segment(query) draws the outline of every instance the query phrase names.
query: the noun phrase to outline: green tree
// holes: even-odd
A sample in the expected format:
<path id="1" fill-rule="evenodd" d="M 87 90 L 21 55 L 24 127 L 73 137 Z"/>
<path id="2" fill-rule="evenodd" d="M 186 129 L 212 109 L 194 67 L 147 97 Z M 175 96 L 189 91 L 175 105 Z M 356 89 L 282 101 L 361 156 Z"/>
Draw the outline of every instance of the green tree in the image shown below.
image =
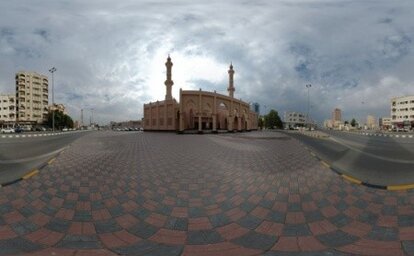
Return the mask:
<path id="1" fill-rule="evenodd" d="M 356 120 L 353 118 L 351 121 L 351 126 L 354 127 L 356 126 Z"/>
<path id="2" fill-rule="evenodd" d="M 279 128 L 279 129 L 283 128 L 283 124 L 279 116 L 277 111 L 273 109 L 266 115 L 265 116 L 265 127 L 270 129 Z"/>
<path id="3" fill-rule="evenodd" d="M 71 117 L 59 111 L 55 111 L 54 119 L 55 121 L 55 129 L 72 128 L 74 127 L 74 123 Z M 48 114 L 47 123 L 48 126 L 51 127 L 53 126 L 53 114 L 51 110 Z"/>
<path id="4" fill-rule="evenodd" d="M 259 116 L 258 119 L 258 127 L 261 129 L 263 129 L 264 124 L 263 117 L 264 116 Z"/>
<path id="5" fill-rule="evenodd" d="M 349 124 L 349 121 L 345 121 L 344 123 L 345 125 Z"/>

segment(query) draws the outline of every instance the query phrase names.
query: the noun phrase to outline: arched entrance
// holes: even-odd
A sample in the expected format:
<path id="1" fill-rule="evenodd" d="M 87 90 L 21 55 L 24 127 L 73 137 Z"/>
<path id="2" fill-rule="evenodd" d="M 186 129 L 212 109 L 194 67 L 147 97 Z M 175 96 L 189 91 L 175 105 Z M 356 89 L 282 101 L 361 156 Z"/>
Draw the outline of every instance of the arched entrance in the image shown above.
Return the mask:
<path id="1" fill-rule="evenodd" d="M 238 128 L 238 123 L 239 119 L 236 115 L 234 118 L 233 126 L 233 130 L 237 131 L 239 127 Z"/>

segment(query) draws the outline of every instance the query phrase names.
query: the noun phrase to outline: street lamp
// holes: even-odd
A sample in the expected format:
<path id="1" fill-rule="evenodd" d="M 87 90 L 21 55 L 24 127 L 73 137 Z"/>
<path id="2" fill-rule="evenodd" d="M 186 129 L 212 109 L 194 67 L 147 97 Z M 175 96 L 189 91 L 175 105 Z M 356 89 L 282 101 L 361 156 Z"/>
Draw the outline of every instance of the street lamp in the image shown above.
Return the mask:
<path id="1" fill-rule="evenodd" d="M 310 96 L 309 92 L 312 85 L 310 84 L 306 84 L 307 91 L 308 97 L 308 101 L 307 114 L 307 118 L 308 126 L 310 126 L 309 118 L 310 104 Z"/>
<path id="2" fill-rule="evenodd" d="M 54 116 L 55 111 L 54 96 L 54 72 L 58 70 L 54 67 L 53 67 L 48 71 L 52 73 L 52 130 L 54 133 L 55 127 L 55 122 L 54 118 L 55 114 Z"/>
<path id="3" fill-rule="evenodd" d="M 90 126 L 92 127 L 93 119 L 93 114 L 94 108 L 89 109 L 91 110 L 90 122 Z"/>

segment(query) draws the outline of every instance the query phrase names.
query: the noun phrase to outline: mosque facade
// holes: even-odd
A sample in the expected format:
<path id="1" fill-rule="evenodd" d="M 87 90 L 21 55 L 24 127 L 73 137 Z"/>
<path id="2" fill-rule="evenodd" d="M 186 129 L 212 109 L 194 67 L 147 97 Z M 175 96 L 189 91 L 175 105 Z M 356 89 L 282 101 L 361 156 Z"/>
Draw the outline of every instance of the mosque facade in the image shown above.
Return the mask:
<path id="1" fill-rule="evenodd" d="M 237 132 L 257 130 L 258 126 L 258 114 L 250 109 L 250 104 L 234 97 L 235 88 L 234 85 L 234 70 L 231 63 L 228 72 L 229 78 L 228 95 L 219 94 L 216 91 L 210 92 L 199 90 L 184 90 L 180 89 L 179 102 L 173 98 L 171 93 L 174 83 L 172 79 L 172 68 L 173 64 L 169 55 L 166 64 L 166 82 L 165 80 L 166 92 L 165 99 L 162 101 L 151 102 L 144 105 L 144 111 L 143 126 L 145 131 L 175 131 L 182 133 L 189 131 L 198 131 L 198 133 L 210 132 L 215 133 L 220 131 Z"/>

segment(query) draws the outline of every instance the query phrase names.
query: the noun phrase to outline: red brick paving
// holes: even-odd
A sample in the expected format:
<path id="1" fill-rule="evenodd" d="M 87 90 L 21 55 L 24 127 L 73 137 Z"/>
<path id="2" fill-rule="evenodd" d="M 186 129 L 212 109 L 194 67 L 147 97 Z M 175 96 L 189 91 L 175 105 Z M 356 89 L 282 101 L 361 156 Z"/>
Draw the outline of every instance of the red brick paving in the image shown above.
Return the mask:
<path id="1" fill-rule="evenodd" d="M 353 244 L 344 246 L 339 250 L 346 253 L 350 253 L 360 255 L 387 256 L 391 255 L 395 256 L 404 255 L 403 251 L 401 249 L 401 243 L 394 241 L 377 241 L 362 239 L 357 242 Z"/>
<path id="2" fill-rule="evenodd" d="M 104 132 L 88 134 L 75 143 L 35 177 L 0 189 L 0 243 L 1 249 L 25 255 L 114 255 L 118 254 L 145 255 L 150 252 L 162 255 L 253 255 L 304 252 L 365 255 L 411 255 L 410 247 L 402 247 L 403 242 L 414 241 L 414 197 L 412 192 L 395 192 L 378 190 L 352 184 L 344 181 L 314 158 L 299 142 L 279 133 L 254 132 L 243 134 L 192 136 L 158 133 L 123 133 Z M 197 233 L 199 238 L 188 236 Z"/>

